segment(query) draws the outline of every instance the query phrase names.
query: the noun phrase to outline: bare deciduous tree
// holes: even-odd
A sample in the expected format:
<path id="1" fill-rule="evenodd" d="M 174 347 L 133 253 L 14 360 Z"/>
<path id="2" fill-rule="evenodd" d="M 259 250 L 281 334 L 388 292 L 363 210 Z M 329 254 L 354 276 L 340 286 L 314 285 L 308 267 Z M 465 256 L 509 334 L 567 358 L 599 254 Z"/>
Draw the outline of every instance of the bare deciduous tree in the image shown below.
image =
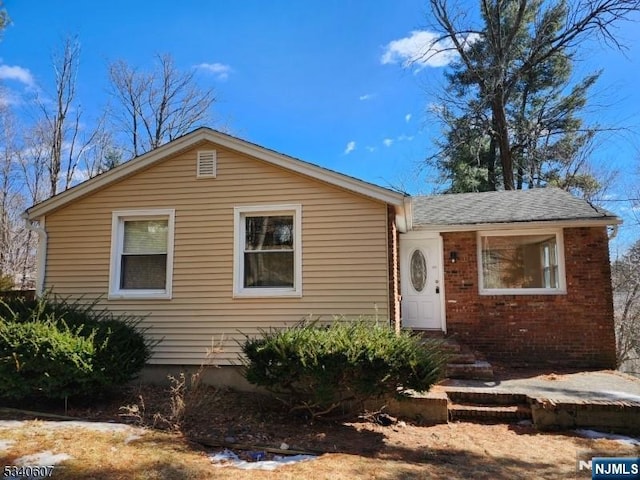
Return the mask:
<path id="1" fill-rule="evenodd" d="M 55 94 L 53 99 L 38 98 L 37 102 L 47 123 L 47 138 L 45 139 L 49 149 L 49 160 L 47 165 L 50 185 L 50 195 L 54 196 L 58 192 L 63 160 L 64 141 L 69 135 L 73 143 L 77 137 L 80 116 L 80 112 L 77 108 L 70 112 L 76 93 L 76 77 L 80 51 L 78 41 L 67 37 L 61 52 L 54 54 L 53 65 L 55 76 Z M 69 118 L 69 113 L 73 113 L 73 118 Z"/>
<path id="2" fill-rule="evenodd" d="M 195 79 L 195 69 L 184 72 L 176 69 L 172 56 L 166 54 L 157 56 L 157 68 L 150 72 L 140 71 L 121 60 L 109 64 L 109 77 L 111 84 L 111 92 L 118 106 L 113 113 L 114 122 L 127 138 L 128 148 L 133 155 L 137 156 L 185 134 L 209 120 L 211 107 L 215 100 L 213 89 L 204 89 L 198 86 Z"/>
<path id="3" fill-rule="evenodd" d="M 27 266 L 30 262 L 33 244 L 28 235 L 27 230 L 20 216 L 26 205 L 20 173 L 20 157 L 23 146 L 18 133 L 20 129 L 15 118 L 6 106 L 0 106 L 0 287 L 5 289 L 11 286 L 28 287 L 31 276 L 31 271 Z"/>
<path id="4" fill-rule="evenodd" d="M 640 240 L 630 248 L 628 252 L 612 263 L 612 274 L 616 322 L 616 330 L 618 361 L 619 365 L 627 369 L 635 369 L 635 373 L 640 373 L 638 369 L 640 365 Z"/>
<path id="5" fill-rule="evenodd" d="M 95 163 L 101 163 L 103 159 L 95 158 L 106 150 L 105 143 L 112 139 L 105 128 L 105 118 L 104 114 L 97 122 L 94 128 L 88 128 L 81 122 L 82 110 L 76 98 L 77 73 L 80 55 L 80 45 L 76 38 L 66 38 L 61 50 L 53 54 L 53 66 L 55 74 L 55 93 L 52 99 L 42 95 L 36 100 L 42 115 L 42 120 L 36 124 L 32 132 L 31 141 L 36 139 L 46 146 L 48 151 L 45 164 L 49 185 L 49 196 L 54 195 L 60 191 L 70 188 L 73 184 L 91 177 L 95 170 L 90 167 Z M 32 142 L 30 146 L 34 151 L 39 151 L 41 147 Z M 33 160 L 40 161 L 42 156 Z"/>

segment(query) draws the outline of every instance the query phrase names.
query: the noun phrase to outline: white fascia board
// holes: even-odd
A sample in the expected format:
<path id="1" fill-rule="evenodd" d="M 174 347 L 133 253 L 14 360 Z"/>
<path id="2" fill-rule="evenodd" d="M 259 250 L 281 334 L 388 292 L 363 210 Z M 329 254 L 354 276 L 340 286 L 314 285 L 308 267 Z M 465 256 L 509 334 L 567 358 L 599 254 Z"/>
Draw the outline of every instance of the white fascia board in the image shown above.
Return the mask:
<path id="1" fill-rule="evenodd" d="M 525 222 L 495 223 L 474 224 L 452 225 L 434 225 L 413 227 L 413 231 L 454 232 L 472 231 L 493 230 L 534 229 L 553 227 L 565 228 L 586 227 L 603 227 L 622 224 L 621 220 L 616 218 L 615 220 L 610 217 L 606 219 L 583 219 L 567 220 L 547 221 Z"/>
<path id="2" fill-rule="evenodd" d="M 211 138 L 207 138 L 212 142 L 247 155 L 260 159 L 269 163 L 332 185 L 393 205 L 402 206 L 406 195 L 383 188 L 300 160 L 272 151 L 263 148 L 257 145 L 229 136 L 223 136 L 214 131 L 210 131 Z"/>
<path id="3" fill-rule="evenodd" d="M 127 162 L 122 165 L 91 179 L 30 208 L 26 212 L 29 219 L 34 219 L 40 216 L 45 215 L 75 200 L 123 179 L 164 159 L 179 152 L 192 147 L 201 142 L 208 141 L 286 169 L 373 199 L 396 206 L 402 206 L 406 195 L 396 192 L 335 172 L 323 168 L 267 149 L 240 139 L 206 128 L 202 128 L 197 130 Z"/>
<path id="4" fill-rule="evenodd" d="M 140 156 L 129 161 L 111 170 L 84 182 L 49 199 L 27 210 L 28 218 L 33 219 L 57 209 L 75 200 L 123 179 L 137 172 L 150 166 L 158 161 L 192 146 L 205 139 L 205 131 L 196 131 Z"/>

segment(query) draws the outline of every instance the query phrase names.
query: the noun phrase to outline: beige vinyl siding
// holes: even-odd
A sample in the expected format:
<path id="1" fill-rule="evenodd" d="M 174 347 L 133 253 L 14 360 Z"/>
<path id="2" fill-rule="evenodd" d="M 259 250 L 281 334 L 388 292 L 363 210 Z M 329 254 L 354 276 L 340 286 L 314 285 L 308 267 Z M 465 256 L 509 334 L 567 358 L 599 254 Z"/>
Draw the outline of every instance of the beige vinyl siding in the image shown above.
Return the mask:
<path id="1" fill-rule="evenodd" d="M 340 189 L 210 144 L 205 144 L 164 161 L 46 216 L 48 240 L 46 287 L 63 296 L 97 298 L 111 310 L 147 315 L 143 325 L 150 327 L 149 334 L 162 341 L 155 350 L 152 364 L 200 364 L 207 348 L 224 338 L 223 352 L 216 360 L 222 364 L 237 363 L 239 330 L 249 335 L 257 334 L 259 330 L 291 324 L 311 315 L 329 320 L 334 315 L 377 315 L 385 322 L 388 318 L 387 213 L 385 204 Z M 234 206 L 302 204 L 302 298 L 233 298 L 233 264 Z M 107 300 L 111 243 L 111 219 L 113 210 L 175 208 L 173 295 L 172 300 Z M 196 179 L 197 149 L 217 149 L 217 178 Z"/>

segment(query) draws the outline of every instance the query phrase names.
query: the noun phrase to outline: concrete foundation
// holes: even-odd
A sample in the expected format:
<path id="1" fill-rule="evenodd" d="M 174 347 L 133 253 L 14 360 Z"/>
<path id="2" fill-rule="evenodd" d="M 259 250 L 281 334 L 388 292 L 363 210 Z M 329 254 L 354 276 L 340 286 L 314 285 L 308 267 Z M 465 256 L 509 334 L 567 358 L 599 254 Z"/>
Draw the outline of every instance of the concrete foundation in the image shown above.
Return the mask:
<path id="1" fill-rule="evenodd" d="M 531 410 L 534 426 L 541 430 L 552 430 L 565 429 L 588 428 L 610 432 L 623 433 L 634 435 L 640 434 L 640 404 L 624 403 L 614 404 L 610 403 L 562 402 L 557 403 L 536 399 L 531 401 Z"/>
<path id="2" fill-rule="evenodd" d="M 448 422 L 448 398 L 445 392 L 412 392 L 411 396 L 405 399 L 388 398 L 384 399 L 372 400 L 366 403 L 365 407 L 369 410 L 378 411 L 384 407 L 384 411 L 394 416 L 408 418 L 419 422 L 423 424 L 440 424 Z"/>
<path id="3" fill-rule="evenodd" d="M 238 366 L 232 366 L 216 367 L 212 366 L 202 367 L 191 365 L 147 365 L 142 371 L 139 377 L 135 382 L 159 385 L 169 385 L 168 375 L 176 377 L 182 373 L 189 377 L 193 374 L 200 373 L 201 381 L 206 384 L 223 387 L 228 387 L 238 391 L 259 392 L 263 390 L 249 383 L 242 375 L 242 367 Z"/>

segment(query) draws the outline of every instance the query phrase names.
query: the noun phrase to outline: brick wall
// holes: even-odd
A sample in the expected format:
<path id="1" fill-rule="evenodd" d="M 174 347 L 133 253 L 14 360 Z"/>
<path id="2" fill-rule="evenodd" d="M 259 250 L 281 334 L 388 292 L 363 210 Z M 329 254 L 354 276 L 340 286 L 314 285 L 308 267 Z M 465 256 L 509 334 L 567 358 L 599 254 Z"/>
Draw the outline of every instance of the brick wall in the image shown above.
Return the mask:
<path id="1" fill-rule="evenodd" d="M 479 295 L 476 232 L 444 233 L 444 270 L 448 333 L 457 336 L 461 342 L 485 354 L 487 358 L 514 365 L 546 365 L 595 368 L 615 368 L 615 340 L 607 231 L 604 227 L 570 228 L 564 230 L 565 262 L 567 295 Z M 451 251 L 458 251 L 458 261 L 452 264 L 448 258 Z"/>

